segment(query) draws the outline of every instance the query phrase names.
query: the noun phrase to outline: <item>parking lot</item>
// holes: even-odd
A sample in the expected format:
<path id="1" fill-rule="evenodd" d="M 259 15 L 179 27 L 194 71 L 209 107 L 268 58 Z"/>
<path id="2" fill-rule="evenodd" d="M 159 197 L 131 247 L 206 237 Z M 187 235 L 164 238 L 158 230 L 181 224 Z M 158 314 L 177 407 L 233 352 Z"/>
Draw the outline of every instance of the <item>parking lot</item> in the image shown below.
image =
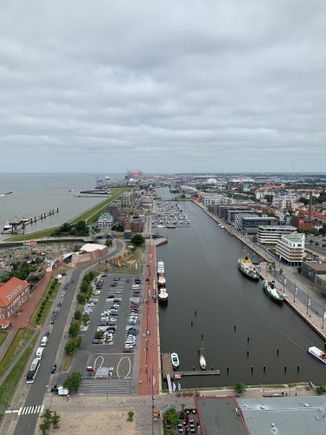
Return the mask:
<path id="1" fill-rule="evenodd" d="M 90 322 L 81 334 L 83 338 L 81 351 L 86 356 L 83 360 L 83 369 L 85 381 L 84 386 L 91 381 L 98 384 L 100 379 L 111 379 L 122 380 L 131 379 L 133 373 L 134 353 L 139 347 L 140 321 L 141 317 L 143 286 L 143 279 L 138 276 L 103 274 L 98 277 L 93 294 L 89 302 L 85 307 L 84 312 L 90 316 Z"/>

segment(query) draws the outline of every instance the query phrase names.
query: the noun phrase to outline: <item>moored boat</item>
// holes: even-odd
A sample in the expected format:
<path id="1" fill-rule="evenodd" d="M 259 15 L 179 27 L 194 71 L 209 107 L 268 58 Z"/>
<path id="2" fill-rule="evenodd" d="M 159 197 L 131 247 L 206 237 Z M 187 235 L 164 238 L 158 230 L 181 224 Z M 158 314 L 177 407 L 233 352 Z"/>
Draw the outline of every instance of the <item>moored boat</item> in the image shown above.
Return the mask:
<path id="1" fill-rule="evenodd" d="M 172 353 L 171 354 L 171 362 L 174 369 L 179 367 L 180 364 L 178 354 L 174 352 Z"/>
<path id="2" fill-rule="evenodd" d="M 251 260 L 249 257 L 245 256 L 244 258 L 239 258 L 238 261 L 238 267 L 241 273 L 248 278 L 254 281 L 259 281 L 259 277 L 258 273 Z"/>
<path id="3" fill-rule="evenodd" d="M 266 294 L 274 301 L 281 304 L 283 303 L 284 299 L 283 295 L 280 294 L 277 290 L 275 286 L 275 282 L 273 281 L 269 282 L 265 280 L 263 285 L 263 289 Z"/>
<path id="4" fill-rule="evenodd" d="M 206 362 L 205 358 L 203 354 L 200 354 L 199 362 L 200 366 L 201 369 L 204 370 L 206 369 Z"/>
<path id="5" fill-rule="evenodd" d="M 324 364 L 326 365 L 326 353 L 314 346 L 307 348 L 307 352 L 314 357 Z"/>
<path id="6" fill-rule="evenodd" d="M 165 287 L 161 287 L 159 292 L 158 297 L 160 303 L 167 303 L 168 301 L 168 293 Z"/>

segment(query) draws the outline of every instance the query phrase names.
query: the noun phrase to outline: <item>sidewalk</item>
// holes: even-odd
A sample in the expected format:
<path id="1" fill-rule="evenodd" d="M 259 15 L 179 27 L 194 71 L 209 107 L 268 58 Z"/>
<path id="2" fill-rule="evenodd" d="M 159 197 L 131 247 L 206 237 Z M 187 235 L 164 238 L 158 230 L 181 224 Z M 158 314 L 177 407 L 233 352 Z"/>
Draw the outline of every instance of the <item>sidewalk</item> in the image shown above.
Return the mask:
<path id="1" fill-rule="evenodd" d="M 155 246 L 149 244 L 148 247 L 146 263 L 146 279 L 144 287 L 144 304 L 142 324 L 142 334 L 140 346 L 140 359 L 139 378 L 138 395 L 155 395 L 159 393 L 160 389 L 160 364 L 159 347 L 158 324 L 158 317 L 157 313 L 158 307 L 158 301 L 153 299 L 153 293 L 154 281 L 156 287 L 156 251 Z"/>

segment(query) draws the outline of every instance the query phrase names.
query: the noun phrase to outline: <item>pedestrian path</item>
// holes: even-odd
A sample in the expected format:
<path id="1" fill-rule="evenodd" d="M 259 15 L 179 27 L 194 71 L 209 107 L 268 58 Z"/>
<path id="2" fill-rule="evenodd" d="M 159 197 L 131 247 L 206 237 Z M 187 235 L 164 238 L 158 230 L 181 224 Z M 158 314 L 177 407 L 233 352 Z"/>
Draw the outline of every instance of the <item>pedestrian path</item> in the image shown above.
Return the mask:
<path id="1" fill-rule="evenodd" d="M 5 414 L 16 414 L 19 416 L 37 414 L 42 414 L 44 409 L 44 405 L 33 405 L 29 406 L 24 406 L 17 410 L 7 410 L 6 409 Z"/>
<path id="2" fill-rule="evenodd" d="M 131 394 L 131 379 L 84 379 L 81 384 L 79 391 L 78 389 L 79 394 L 88 395 L 96 395 L 100 396 L 112 394 Z"/>

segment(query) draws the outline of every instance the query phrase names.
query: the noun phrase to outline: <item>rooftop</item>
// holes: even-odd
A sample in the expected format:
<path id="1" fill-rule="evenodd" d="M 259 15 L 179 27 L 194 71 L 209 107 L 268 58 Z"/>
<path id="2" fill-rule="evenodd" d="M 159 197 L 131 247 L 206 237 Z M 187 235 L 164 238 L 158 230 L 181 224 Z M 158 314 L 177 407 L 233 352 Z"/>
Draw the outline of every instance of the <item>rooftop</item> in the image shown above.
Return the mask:
<path id="1" fill-rule="evenodd" d="M 265 230 L 282 230 L 297 231 L 297 228 L 293 226 L 289 225 L 260 225 L 259 228 Z"/>
<path id="2" fill-rule="evenodd" d="M 236 413 L 237 403 L 234 397 L 225 397 L 221 398 L 217 397 L 203 397 L 198 399 L 197 406 L 198 413 L 203 431 L 206 435 L 245 435 L 248 433 L 240 416 Z"/>
<path id="3" fill-rule="evenodd" d="M 322 396 L 306 396 L 304 397 L 283 397 L 250 399 L 238 399 L 239 405 L 248 428 L 251 435 L 272 434 L 295 435 L 305 435 L 309 434 L 322 435 L 326 434 L 326 398 Z"/>
<path id="4" fill-rule="evenodd" d="M 303 243 L 305 238 L 305 235 L 302 233 L 290 233 L 292 234 L 284 235 L 282 237 L 283 240 L 287 240 L 294 243 Z"/>
<path id="5" fill-rule="evenodd" d="M 13 276 L 10 280 L 3 284 L 0 288 L 0 305 L 3 306 L 8 306 L 16 297 L 19 294 L 24 290 L 29 287 L 29 284 L 25 281 L 19 279 Z"/>
<path id="6" fill-rule="evenodd" d="M 317 272 L 322 272 L 326 271 L 326 263 L 309 262 L 305 262 L 305 265 L 309 266 L 312 269 Z"/>

